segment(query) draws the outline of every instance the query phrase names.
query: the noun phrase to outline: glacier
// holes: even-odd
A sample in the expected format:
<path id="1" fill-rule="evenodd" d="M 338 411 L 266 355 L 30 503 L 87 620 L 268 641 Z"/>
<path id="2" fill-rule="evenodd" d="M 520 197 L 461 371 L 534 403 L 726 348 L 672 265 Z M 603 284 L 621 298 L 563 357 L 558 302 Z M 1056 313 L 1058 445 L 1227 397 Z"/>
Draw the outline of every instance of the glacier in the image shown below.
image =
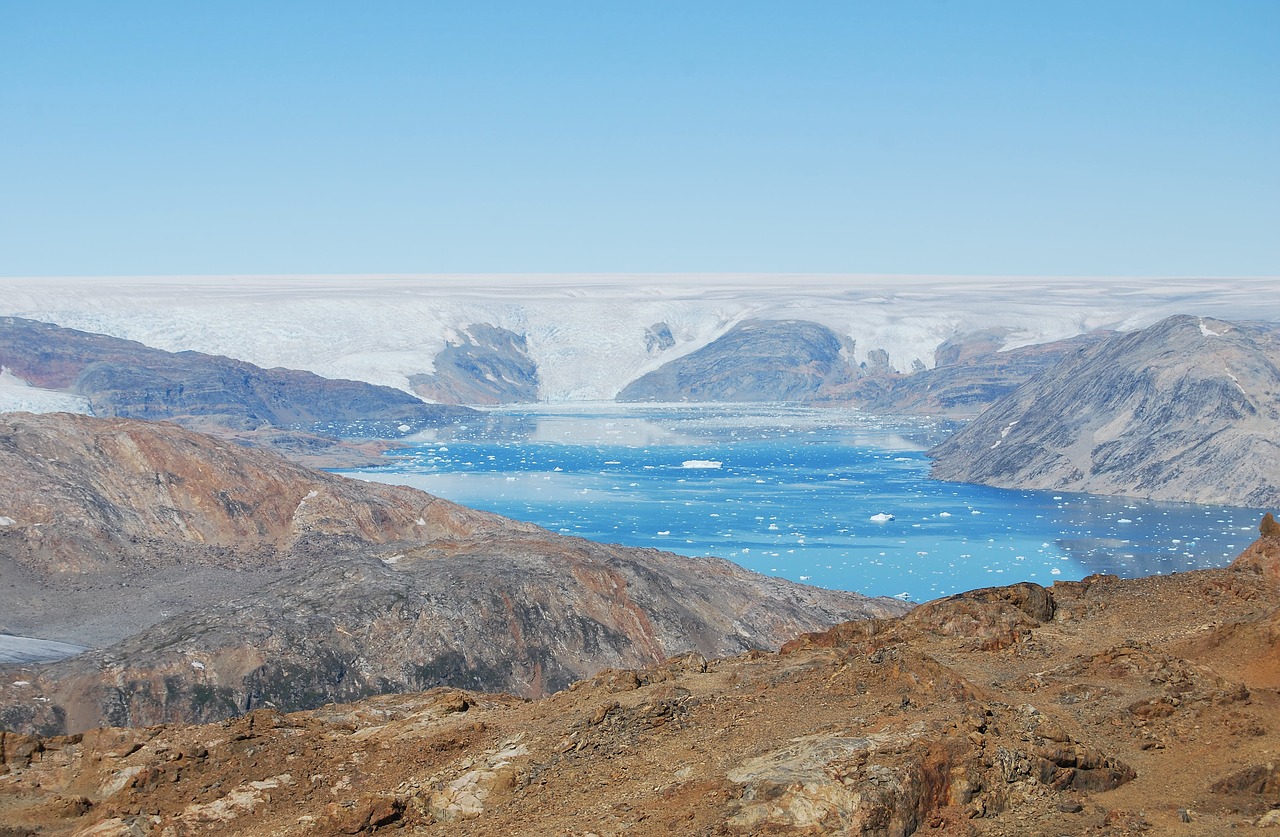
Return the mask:
<path id="1" fill-rule="evenodd" d="M 19 316 L 133 340 L 171 351 L 193 350 L 239 358 L 266 367 L 280 366 L 410 390 L 409 376 L 432 372 L 435 358 L 450 337 L 474 323 L 486 323 L 527 336 L 529 354 L 538 365 L 544 402 L 610 401 L 627 383 L 667 362 L 705 346 L 745 319 L 806 319 L 825 325 L 855 342 L 854 361 L 866 361 L 874 350 L 883 350 L 898 371 L 933 367 L 935 349 L 949 338 L 992 327 L 1009 331 L 1005 349 L 1059 339 L 1100 328 L 1133 330 L 1178 312 L 1232 319 L 1280 319 L 1280 298 L 1271 279 L 970 277 L 825 275 L 505 275 L 0 278 L 0 315 Z M 4 386 L 5 403 L 48 404 L 48 396 Z M 654 353 L 649 328 L 656 323 L 667 324 L 675 345 Z"/>

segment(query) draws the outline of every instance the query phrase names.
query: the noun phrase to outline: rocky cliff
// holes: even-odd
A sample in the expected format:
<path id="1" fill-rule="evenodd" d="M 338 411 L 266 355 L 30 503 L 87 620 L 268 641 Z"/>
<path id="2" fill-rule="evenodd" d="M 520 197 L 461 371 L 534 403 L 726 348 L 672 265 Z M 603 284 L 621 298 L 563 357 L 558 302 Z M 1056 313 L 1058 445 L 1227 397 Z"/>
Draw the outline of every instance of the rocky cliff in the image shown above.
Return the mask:
<path id="1" fill-rule="evenodd" d="M 1019 488 L 1034 488 L 1135 496 L 1155 499 L 1259 507 L 1280 503 L 1280 327 L 1270 324 L 1237 324 L 1179 315 L 1137 332 L 1116 335 L 1087 351 L 1071 355 L 1000 400 L 932 452 L 935 478 Z"/>
<path id="2" fill-rule="evenodd" d="M 539 702 L 451 689 L 382 697 L 290 715 L 264 708 L 219 724 L 95 730 L 67 738 L 4 734 L 0 744 L 0 819 L 19 834 L 354 834 L 401 829 L 429 835 L 598 834 L 669 835 L 1025 835 L 1226 834 L 1277 824 L 1280 789 L 1274 755 L 1280 745 L 1279 580 L 1244 558 L 1238 567 L 1132 580 L 1098 576 L 1045 588 L 1030 584 L 976 591 L 925 605 L 902 617 L 851 623 L 797 638 L 778 653 L 756 652 L 718 660 L 690 654 L 640 669 L 607 669 Z M 1280 538 L 1266 534 L 1251 554 L 1280 554 Z"/>
<path id="3" fill-rule="evenodd" d="M 169 424 L 54 414 L 9 414 L 0 425 L 0 581 L 12 603 L 0 615 L 1 632 L 109 647 L 13 677 L 36 685 L 0 695 L 0 727 L 76 731 L 97 725 L 222 718 L 263 706 L 297 709 L 374 694 L 446 684 L 540 696 L 609 665 L 645 666 L 688 649 L 711 655 L 777 646 L 794 633 L 851 618 L 902 612 L 902 603 L 810 588 L 753 574 L 725 561 L 595 544 L 461 507 L 412 489 L 355 481 L 294 466 L 273 454 L 243 449 Z"/>

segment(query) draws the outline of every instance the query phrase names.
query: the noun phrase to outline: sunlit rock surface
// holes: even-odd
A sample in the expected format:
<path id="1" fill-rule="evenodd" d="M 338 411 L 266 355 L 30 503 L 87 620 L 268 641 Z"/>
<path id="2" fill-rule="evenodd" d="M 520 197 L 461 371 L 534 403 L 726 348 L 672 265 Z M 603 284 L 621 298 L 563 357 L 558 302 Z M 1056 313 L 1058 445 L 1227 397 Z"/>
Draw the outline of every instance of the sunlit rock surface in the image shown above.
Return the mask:
<path id="1" fill-rule="evenodd" d="M 1089 350 L 1071 356 L 1001 400 L 932 451 L 934 477 L 1008 487 L 1050 489 L 1262 508 L 1280 503 L 1280 325 L 1232 322 L 1178 315 L 1140 331 L 1115 336 Z"/>
<path id="2" fill-rule="evenodd" d="M 366 483 L 299 467 L 269 453 L 249 450 L 164 423 L 55 414 L 0 417 L 0 579 L 12 604 L 0 615 L 4 631 L 105 647 L 15 678 L 30 684 L 0 695 L 0 725 L 11 729 L 77 731 L 101 724 L 128 725 L 228 717 L 263 706 L 294 710 L 381 693 L 450 685 L 538 696 L 609 666 L 645 666 L 689 649 L 710 656 L 778 646 L 793 634 L 853 618 L 894 614 L 908 609 L 900 602 L 808 587 L 751 573 L 727 561 L 597 544 L 462 507 L 411 488 Z"/>

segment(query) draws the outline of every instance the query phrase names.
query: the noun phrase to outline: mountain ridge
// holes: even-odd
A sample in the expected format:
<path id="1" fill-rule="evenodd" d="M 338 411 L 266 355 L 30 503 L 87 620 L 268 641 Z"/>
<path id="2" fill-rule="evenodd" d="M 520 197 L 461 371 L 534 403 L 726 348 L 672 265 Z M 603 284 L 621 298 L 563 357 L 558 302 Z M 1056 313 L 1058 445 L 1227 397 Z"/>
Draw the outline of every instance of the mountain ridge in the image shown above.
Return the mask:
<path id="1" fill-rule="evenodd" d="M 1016 488 L 1063 490 L 1259 508 L 1280 504 L 1280 326 L 1264 323 L 1237 324 L 1180 314 L 1137 332 L 1117 335 L 1045 371 L 1000 400 L 931 451 L 933 478 Z"/>
<path id="2" fill-rule="evenodd" d="M 794 633 L 857 617 L 902 612 L 904 603 L 815 588 L 758 575 L 722 559 L 695 559 L 652 550 L 597 544 L 463 507 L 407 487 L 363 482 L 302 468 L 268 452 L 250 450 L 165 423 L 56 414 L 10 414 L 0 419 L 0 568 L 12 606 L 0 615 L 0 630 L 95 645 L 96 650 L 42 667 L 25 679 L 38 685 L 40 701 L 23 692 L 0 698 L 0 724 L 13 729 L 77 731 L 101 724 L 225 718 L 265 705 L 291 710 L 386 692 L 440 685 L 461 685 L 537 696 L 611 665 L 647 665 L 688 649 L 711 655 L 778 646 Z"/>

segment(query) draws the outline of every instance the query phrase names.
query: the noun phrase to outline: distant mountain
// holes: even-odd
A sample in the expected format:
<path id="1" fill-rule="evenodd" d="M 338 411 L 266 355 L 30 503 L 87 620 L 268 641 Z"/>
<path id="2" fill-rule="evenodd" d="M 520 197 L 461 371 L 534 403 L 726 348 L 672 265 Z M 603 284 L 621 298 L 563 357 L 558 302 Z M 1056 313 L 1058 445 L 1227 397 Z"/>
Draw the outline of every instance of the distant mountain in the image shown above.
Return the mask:
<path id="1" fill-rule="evenodd" d="M 1084 352 L 1070 355 L 1000 400 L 932 452 L 934 478 L 1018 488 L 1035 488 L 1133 496 L 1153 499 L 1259 507 L 1280 505 L 1280 326 L 1176 315 L 1143 330 L 1114 336 Z"/>
<path id="2" fill-rule="evenodd" d="M 905 611 L 901 602 L 813 588 L 755 574 L 726 561 L 595 544 L 469 509 L 412 489 L 357 481 L 298 467 L 270 453 L 246 449 L 161 422 L 18 413 L 0 418 L 0 578 L 6 592 L 0 632 L 106 648 L 14 676 L 37 683 L 47 701 L 31 701 L 21 692 L 0 691 L 0 728 L 77 731 L 96 725 L 225 718 L 265 705 L 288 710 L 393 691 L 455 685 L 536 697 L 609 666 L 651 665 L 684 650 L 716 655 L 777 646 L 794 634 L 850 619 Z"/>
<path id="3" fill-rule="evenodd" d="M 135 342 L 16 317 L 0 317 L 0 367 L 40 388 L 70 392 L 87 398 L 95 415 L 151 419 L 215 418 L 222 425 L 236 429 L 363 420 L 436 426 L 470 413 L 459 408 L 428 404 L 401 390 L 357 381 L 323 378 L 310 372 L 279 368 L 265 369 L 243 361 L 191 351 L 167 352 Z"/>
<path id="4" fill-rule="evenodd" d="M 73 409 L 71 395 L 83 398 L 94 415 L 168 420 L 248 446 L 272 449 L 306 465 L 318 467 L 362 467 L 385 463 L 381 455 L 392 445 L 351 444 L 334 437 L 348 428 L 359 428 L 356 435 L 397 436 L 426 427 L 446 425 L 478 414 L 464 407 L 428 404 L 402 390 L 355 381 L 324 378 L 309 372 L 286 369 L 264 369 L 247 362 L 189 351 L 167 352 L 130 341 L 15 317 L 0 317 L 0 376 L 8 383 L 5 402 L 29 409 Z M 326 427 L 322 435 L 307 428 Z M 14 380 L 31 387 L 12 386 Z"/>
<path id="5" fill-rule="evenodd" d="M 481 387 L 503 381 L 503 373 L 488 367 L 497 382 L 465 370 L 486 368 L 485 341 L 475 331 L 478 323 L 524 338 L 527 360 L 536 368 L 538 402 L 611 401 L 625 386 L 675 359 L 693 354 L 744 321 L 809 321 L 830 330 L 840 342 L 857 342 L 849 362 L 856 369 L 886 367 L 901 375 L 933 367 L 942 350 L 987 331 L 1002 348 L 1050 342 L 1101 329 L 1132 330 L 1177 313 L 1280 321 L 1280 299 L 1267 279 L 962 277 L 815 275 L 578 275 L 436 276 L 185 277 L 162 279 L 77 278 L 29 280 L 0 278 L 0 316 L 22 317 L 133 340 L 170 351 L 191 350 L 237 358 L 268 368 L 306 369 L 329 378 L 355 379 L 412 391 L 411 378 L 418 375 L 454 377 L 454 370 Z M 475 350 L 460 345 L 468 332 L 475 340 Z"/>
<path id="6" fill-rule="evenodd" d="M 987 333 L 957 337 L 945 343 L 936 351 L 935 367 L 907 374 L 879 378 L 880 387 L 863 387 L 854 394 L 854 402 L 863 411 L 876 414 L 907 414 L 944 416 L 957 419 L 972 418 L 1037 375 L 1048 370 L 1065 358 L 1110 338 L 1115 332 L 1097 331 L 1063 340 L 1003 350 L 1003 337 Z"/>
<path id="7" fill-rule="evenodd" d="M 819 399 L 825 390 L 851 383 L 864 373 L 852 364 L 853 344 L 821 324 L 800 320 L 750 320 L 738 323 L 718 339 L 643 376 L 624 387 L 617 396 L 618 401 L 674 402 L 681 401 L 729 402 L 810 401 Z"/>
<path id="8" fill-rule="evenodd" d="M 616 398 L 620 401 L 764 402 L 795 401 L 817 404 L 850 405 L 869 413 L 931 415 L 969 419 L 1065 357 L 1105 339 L 1113 332 L 1094 332 L 1059 341 L 1004 350 L 1008 329 L 992 329 L 956 335 L 937 348 L 932 369 L 919 364 L 905 373 L 892 368 L 886 352 L 872 349 L 861 363 L 854 364 L 855 342 L 818 323 L 800 320 L 746 320 L 697 351 L 671 361 L 626 386 Z"/>

